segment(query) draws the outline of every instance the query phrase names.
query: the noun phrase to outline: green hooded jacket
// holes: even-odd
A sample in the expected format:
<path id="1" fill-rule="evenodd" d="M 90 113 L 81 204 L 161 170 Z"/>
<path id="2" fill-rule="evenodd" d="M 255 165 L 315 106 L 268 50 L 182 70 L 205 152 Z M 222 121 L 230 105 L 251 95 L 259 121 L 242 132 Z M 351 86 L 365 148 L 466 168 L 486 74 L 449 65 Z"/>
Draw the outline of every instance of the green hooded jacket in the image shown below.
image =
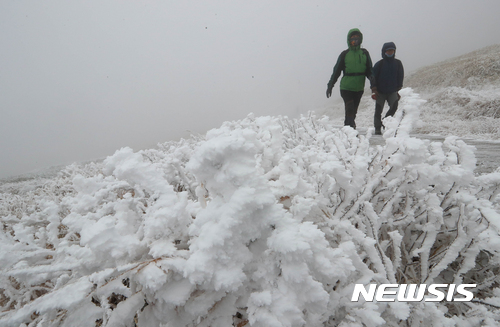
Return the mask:
<path id="1" fill-rule="evenodd" d="M 363 36 L 359 29 L 353 28 L 348 33 L 347 37 L 348 49 L 342 52 L 339 56 L 328 85 L 328 89 L 331 90 L 343 71 L 343 76 L 340 83 L 340 90 L 357 91 L 363 91 L 365 86 L 365 77 L 369 79 L 372 85 L 372 62 L 369 53 L 366 49 L 360 47 L 363 40 Z M 351 46 L 349 43 L 350 36 L 355 33 L 360 34 L 361 41 L 358 46 Z"/>

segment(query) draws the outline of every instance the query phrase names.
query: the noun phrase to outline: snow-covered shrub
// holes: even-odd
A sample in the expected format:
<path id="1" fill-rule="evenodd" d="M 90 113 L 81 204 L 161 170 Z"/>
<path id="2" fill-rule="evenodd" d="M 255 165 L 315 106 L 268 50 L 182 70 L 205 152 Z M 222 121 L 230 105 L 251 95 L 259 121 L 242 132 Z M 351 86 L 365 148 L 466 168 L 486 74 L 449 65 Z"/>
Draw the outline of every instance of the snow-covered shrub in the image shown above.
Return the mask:
<path id="1" fill-rule="evenodd" d="M 369 138 L 348 127 L 334 128 L 328 118 L 303 117 L 294 120 L 281 117 L 253 117 L 226 123 L 202 137 L 162 144 L 157 149 L 135 152 L 126 147 L 99 163 L 68 167 L 53 179 L 29 188 L 14 185 L 2 188 L 0 213 L 3 228 L 0 237 L 0 326 L 359 326 L 493 326 L 499 322 L 500 291 L 497 277 L 500 264 L 500 172 L 476 176 L 474 150 L 453 136 L 440 143 L 409 137 L 423 100 L 406 88 L 396 117 L 386 118 L 385 146 L 370 147 Z M 476 283 L 473 302 L 371 303 L 350 301 L 354 285 L 371 283 L 428 284 Z"/>

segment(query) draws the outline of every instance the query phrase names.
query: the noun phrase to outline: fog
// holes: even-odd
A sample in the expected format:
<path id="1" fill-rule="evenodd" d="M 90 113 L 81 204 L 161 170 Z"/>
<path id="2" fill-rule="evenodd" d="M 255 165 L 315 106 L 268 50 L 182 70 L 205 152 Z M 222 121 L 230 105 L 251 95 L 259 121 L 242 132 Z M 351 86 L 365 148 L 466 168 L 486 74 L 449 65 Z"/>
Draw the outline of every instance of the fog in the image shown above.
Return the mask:
<path id="1" fill-rule="evenodd" d="M 120 0 L 24 1 L 0 1 L 0 178 L 16 175 L 51 166 L 101 158 L 126 145 L 136 150 L 153 147 L 158 143 L 181 138 L 217 127 L 224 121 L 245 118 L 251 111 L 256 115 L 284 115 L 294 117 L 312 110 L 327 108 L 338 100 L 338 85 L 333 89 L 334 99 L 325 99 L 326 86 L 339 53 L 347 47 L 346 36 L 349 29 L 356 27 L 364 34 L 363 46 L 368 49 L 374 62 L 380 59 L 380 50 L 384 42 L 393 41 L 397 46 L 397 57 L 403 62 L 406 72 L 500 42 L 498 15 L 500 11 L 500 1 L 355 1 L 220 1 L 130 1 Z"/>

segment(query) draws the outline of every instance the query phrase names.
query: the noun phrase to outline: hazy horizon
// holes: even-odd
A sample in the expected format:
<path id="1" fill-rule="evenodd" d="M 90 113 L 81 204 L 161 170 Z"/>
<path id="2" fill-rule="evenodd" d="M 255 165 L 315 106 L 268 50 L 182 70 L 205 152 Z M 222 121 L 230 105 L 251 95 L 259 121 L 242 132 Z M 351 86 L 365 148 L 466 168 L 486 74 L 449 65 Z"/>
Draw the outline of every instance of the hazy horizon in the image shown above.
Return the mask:
<path id="1" fill-rule="evenodd" d="M 331 106 L 338 97 L 338 84 L 333 91 L 335 99 L 325 99 L 325 89 L 337 57 L 346 46 L 346 33 L 355 26 L 364 34 L 363 47 L 368 49 L 374 62 L 379 61 L 382 44 L 391 40 L 397 44 L 397 55 L 408 72 L 500 42 L 500 35 L 495 34 L 500 2 L 493 0 L 471 3 L 467 1 L 427 1 L 415 2 L 390 0 L 381 2 L 361 1 L 355 6 L 347 2 L 317 1 L 300 1 L 291 3 L 284 1 L 212 1 L 208 2 L 144 1 L 55 1 L 35 2 L 28 1 L 2 2 L 0 6 L 1 76 L 0 171 L 0 178 L 22 174 L 37 169 L 106 157 L 125 145 L 137 150 L 218 127 L 224 121 L 245 118 L 251 111 L 256 115 L 284 115 L 295 117 L 308 111 Z"/>

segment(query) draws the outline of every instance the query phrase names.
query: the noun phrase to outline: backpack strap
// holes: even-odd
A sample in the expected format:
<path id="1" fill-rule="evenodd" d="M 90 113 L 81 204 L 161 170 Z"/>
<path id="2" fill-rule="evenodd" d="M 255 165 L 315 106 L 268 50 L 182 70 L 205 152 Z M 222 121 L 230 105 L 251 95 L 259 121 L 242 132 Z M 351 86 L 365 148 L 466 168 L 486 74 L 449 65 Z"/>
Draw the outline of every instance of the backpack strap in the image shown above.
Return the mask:
<path id="1" fill-rule="evenodd" d="M 345 73 L 344 76 L 364 76 L 367 74 L 364 72 L 362 73 Z"/>

